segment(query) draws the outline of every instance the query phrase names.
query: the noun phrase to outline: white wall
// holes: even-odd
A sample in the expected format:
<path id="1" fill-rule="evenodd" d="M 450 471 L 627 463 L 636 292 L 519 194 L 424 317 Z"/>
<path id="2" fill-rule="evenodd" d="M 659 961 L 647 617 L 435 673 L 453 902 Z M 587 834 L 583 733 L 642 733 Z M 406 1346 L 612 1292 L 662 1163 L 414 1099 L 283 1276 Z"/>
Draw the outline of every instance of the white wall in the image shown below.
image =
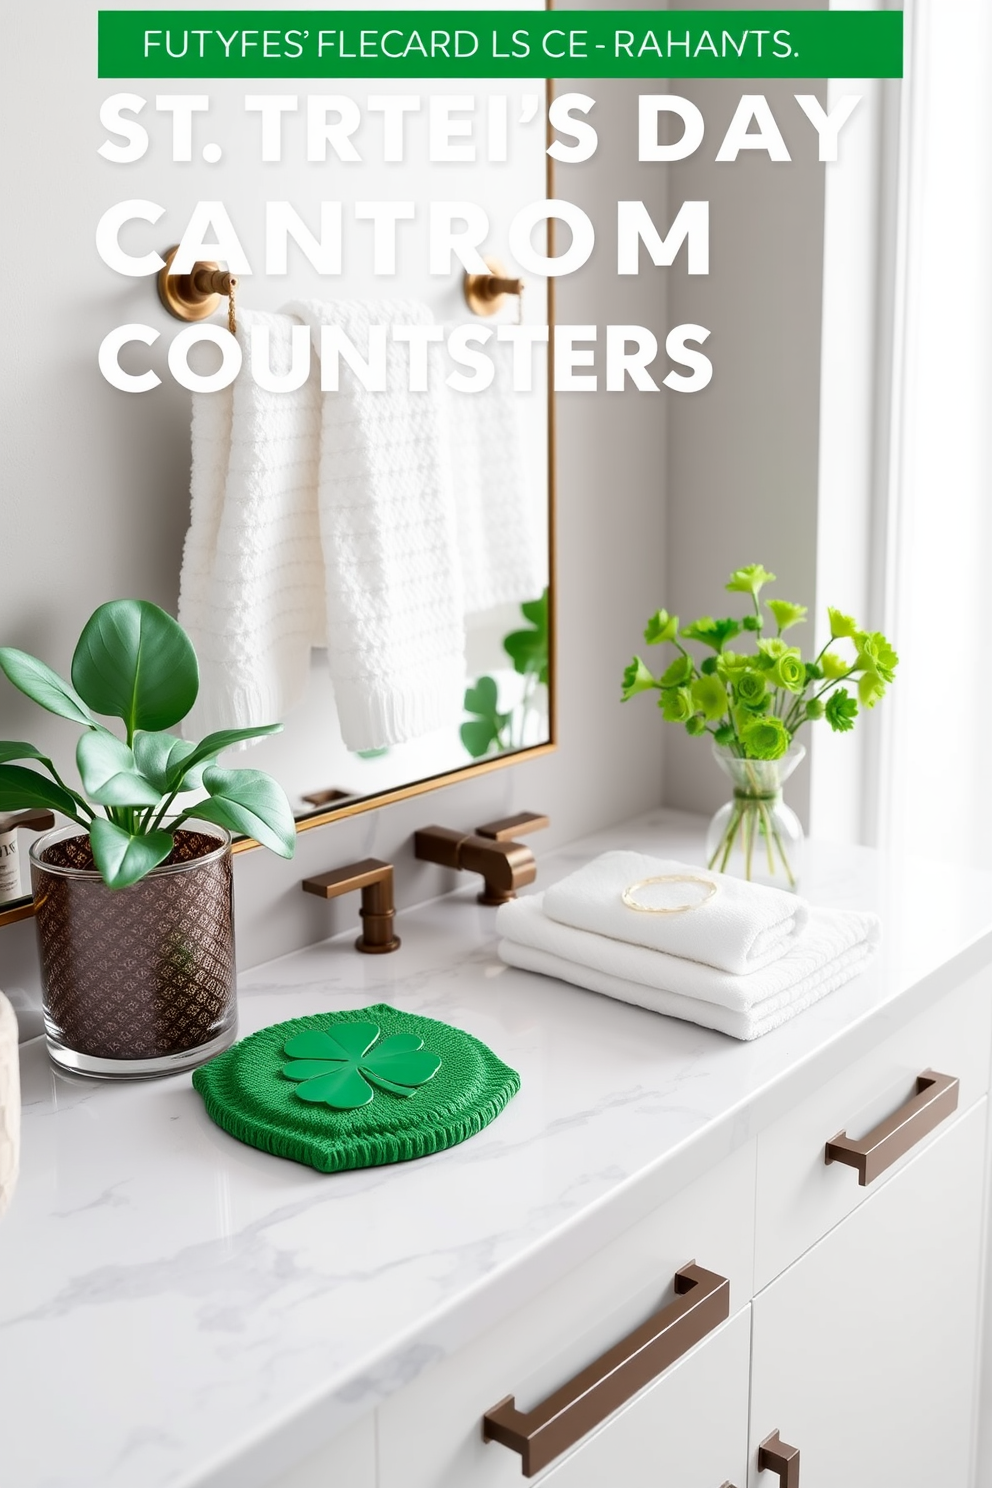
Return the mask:
<path id="1" fill-rule="evenodd" d="M 106 598 L 130 592 L 170 607 L 188 508 L 187 393 L 167 386 L 159 398 L 128 397 L 106 386 L 95 366 L 96 347 L 109 325 L 148 318 L 150 283 L 118 279 L 98 261 L 92 237 L 99 214 L 125 193 L 98 168 L 99 102 L 113 87 L 96 79 L 94 0 L 43 0 L 8 17 L 5 35 L 9 82 L 2 99 L 4 135 L 19 151 L 6 170 L 9 294 L 0 404 L 5 429 L 4 584 L 0 598 L 0 638 L 66 668 L 80 619 Z M 325 905 L 299 891 L 299 879 L 373 852 L 398 864 L 398 901 L 406 905 L 455 885 L 455 876 L 412 862 L 411 833 L 431 821 L 467 828 L 513 809 L 548 810 L 554 821 L 544 843 L 561 842 L 659 803 L 661 788 L 661 736 L 652 710 L 619 707 L 619 678 L 647 612 L 655 605 L 664 551 L 664 423 L 668 396 L 600 394 L 561 397 L 558 410 L 558 633 L 559 751 L 552 756 L 303 834 L 292 865 L 256 850 L 237 859 L 239 959 L 246 966 L 357 922 L 357 903 Z M 649 194 L 634 160 L 635 115 L 628 83 L 593 84 L 605 140 L 597 158 L 568 172 L 568 195 L 605 224 L 612 220 L 616 198 Z M 565 321 L 665 323 L 663 270 L 641 280 L 618 281 L 607 253 L 560 285 L 558 317 Z M 0 986 L 36 986 L 33 926 L 26 922 L 0 929 Z M 5 686 L 0 701 L 0 734 L 20 739 L 38 734 L 38 713 Z M 59 33 L 59 48 L 39 55 L 38 29 Z M 246 208 L 234 188 L 229 206 Z M 74 743 L 69 724 L 59 737 Z"/>

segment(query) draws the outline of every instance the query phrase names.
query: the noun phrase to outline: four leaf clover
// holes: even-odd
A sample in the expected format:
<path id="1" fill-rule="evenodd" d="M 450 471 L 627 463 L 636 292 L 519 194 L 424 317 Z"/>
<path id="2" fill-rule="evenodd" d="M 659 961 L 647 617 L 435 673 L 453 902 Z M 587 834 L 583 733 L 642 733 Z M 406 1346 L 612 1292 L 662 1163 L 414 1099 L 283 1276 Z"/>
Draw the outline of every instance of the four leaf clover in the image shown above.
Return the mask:
<path id="1" fill-rule="evenodd" d="M 295 1093 L 305 1102 L 326 1104 L 338 1110 L 357 1110 L 374 1099 L 374 1086 L 395 1095 L 409 1097 L 436 1074 L 442 1062 L 440 1057 L 424 1049 L 422 1039 L 411 1033 L 394 1034 L 377 1043 L 380 1032 L 378 1025 L 363 1022 L 335 1025 L 334 1030 L 305 1032 L 288 1040 L 283 1049 L 292 1061 L 281 1068 L 285 1076 L 300 1083 Z"/>

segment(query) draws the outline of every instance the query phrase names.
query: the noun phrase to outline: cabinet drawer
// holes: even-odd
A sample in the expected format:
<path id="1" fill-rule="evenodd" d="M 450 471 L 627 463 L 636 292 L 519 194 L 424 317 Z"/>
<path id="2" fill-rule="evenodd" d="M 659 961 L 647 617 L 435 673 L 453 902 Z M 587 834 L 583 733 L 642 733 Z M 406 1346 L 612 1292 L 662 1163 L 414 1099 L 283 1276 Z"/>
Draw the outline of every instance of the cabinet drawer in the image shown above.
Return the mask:
<path id="1" fill-rule="evenodd" d="M 778 1488 L 774 1474 L 758 1471 L 758 1444 L 775 1430 L 801 1453 L 801 1488 L 967 1488 L 973 1481 L 971 1462 L 977 1356 L 986 1143 L 984 1100 L 939 1131 L 927 1148 L 757 1297 L 753 1304 L 750 1488 Z"/>
<path id="2" fill-rule="evenodd" d="M 482 1417 L 512 1394 L 519 1411 L 529 1412 L 632 1332 L 659 1308 L 675 1300 L 674 1273 L 691 1261 L 730 1280 L 730 1323 L 749 1300 L 753 1257 L 754 1146 L 748 1144 L 582 1264 L 475 1342 L 432 1367 L 381 1406 L 378 1413 L 379 1488 L 504 1488 L 522 1483 L 522 1456 L 498 1441 L 483 1441 Z M 652 1412 L 668 1408 L 667 1386 L 726 1331 L 739 1341 L 741 1331 L 724 1322 L 573 1448 L 568 1445 L 534 1477 L 553 1479 L 557 1488 L 584 1488 L 587 1478 L 563 1473 L 602 1437 L 610 1435 L 640 1402 L 652 1397 Z M 623 1427 L 623 1441 L 643 1441 L 647 1428 L 639 1415 Z M 739 1471 L 736 1458 L 720 1471 L 713 1488 Z M 615 1472 L 599 1479 L 634 1485 L 642 1480 Z M 695 1419 L 685 1421 L 686 1437 L 696 1436 Z M 742 1356 L 742 1388 L 746 1389 L 746 1349 Z M 720 1350 L 735 1350 L 739 1343 L 727 1341 Z M 695 1479 L 685 1478 L 679 1485 L 695 1488 Z M 707 1415 L 707 1431 L 718 1431 Z"/>
<path id="3" fill-rule="evenodd" d="M 889 1147 L 903 1153 L 891 1162 L 883 1144 L 876 1165 L 885 1169 L 863 1186 L 855 1169 L 840 1162 L 825 1163 L 825 1145 L 844 1131 L 850 1139 L 862 1139 L 907 1106 L 916 1091 L 918 1077 L 927 1069 L 958 1078 L 957 1113 L 971 1108 L 988 1091 L 992 1021 L 989 972 L 980 973 L 802 1102 L 795 1110 L 760 1134 L 757 1140 L 755 1290 L 760 1290 L 934 1140 L 948 1122 L 939 1105 L 906 1124 Z"/>
<path id="4" fill-rule="evenodd" d="M 744 1484 L 747 1458 L 747 1424 L 751 1310 L 748 1305 L 614 1417 L 545 1477 L 548 1488 L 606 1488 L 612 1484 L 628 1488 L 657 1488 L 664 1483 L 683 1488 L 718 1488 L 727 1481 Z"/>

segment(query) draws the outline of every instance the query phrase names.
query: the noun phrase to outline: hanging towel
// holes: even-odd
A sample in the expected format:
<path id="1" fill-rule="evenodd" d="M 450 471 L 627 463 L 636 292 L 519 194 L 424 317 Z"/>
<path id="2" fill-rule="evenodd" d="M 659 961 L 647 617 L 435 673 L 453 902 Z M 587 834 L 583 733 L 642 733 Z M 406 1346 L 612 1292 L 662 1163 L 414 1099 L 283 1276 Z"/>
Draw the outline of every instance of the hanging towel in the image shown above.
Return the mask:
<path id="1" fill-rule="evenodd" d="M 456 509 L 459 553 L 464 583 L 465 614 L 470 615 L 509 603 L 516 604 L 540 598 L 549 580 L 546 544 L 546 482 L 525 445 L 524 396 L 513 389 L 512 347 L 493 338 L 484 349 L 494 364 L 494 380 L 482 393 L 464 393 L 444 386 L 445 454 Z"/>
<path id="2" fill-rule="evenodd" d="M 463 598 L 452 497 L 442 464 L 441 390 L 413 394 L 407 390 L 407 350 L 387 333 L 393 323 L 430 324 L 428 308 L 412 303 L 295 302 L 285 308 L 307 323 L 319 358 L 323 326 L 338 326 L 364 355 L 373 325 L 386 326 L 386 391 L 368 392 L 342 357 L 340 361 L 340 390 L 320 397 L 320 445 L 317 504 L 326 593 L 326 645 L 343 739 L 349 750 L 362 751 L 403 742 L 459 721 L 465 682 Z"/>
<path id="3" fill-rule="evenodd" d="M 675 861 L 657 859 L 631 851 L 614 851 L 600 856 L 544 892 L 544 913 L 560 923 L 741 975 L 760 970 L 786 954 L 804 931 L 809 917 L 809 904 L 794 894 Z M 623 891 L 639 881 L 653 877 L 680 874 L 713 881 L 718 891 L 689 912 L 657 915 L 633 910 L 622 899 Z M 659 903 L 694 903 L 703 891 L 695 884 L 676 883 L 637 890 L 633 898 L 653 903 L 652 892 L 666 896 Z"/>
<path id="4" fill-rule="evenodd" d="M 502 906 L 497 913 L 500 958 L 508 964 L 549 975 L 615 998 L 726 1033 L 741 1040 L 752 1040 L 775 1028 L 846 983 L 864 967 L 880 937 L 880 920 L 873 914 L 812 908 L 806 930 L 787 954 L 762 970 L 738 977 L 686 960 L 563 925 L 545 916 L 540 893 Z"/>
<path id="5" fill-rule="evenodd" d="M 350 750 L 377 749 L 418 737 L 460 718 L 464 679 L 463 603 L 451 498 L 441 465 L 441 394 L 407 393 L 404 354 L 387 336 L 387 392 L 366 392 L 342 362 L 340 392 L 320 392 L 319 327 L 339 323 L 358 347 L 367 346 L 371 324 L 430 322 L 424 306 L 356 303 L 290 305 L 279 315 L 238 312 L 244 368 L 230 389 L 193 396 L 193 453 L 191 523 L 184 551 L 179 618 L 191 637 L 201 662 L 201 692 L 188 724 L 194 732 L 282 720 L 304 694 L 310 678 L 310 648 L 325 646 L 344 742 Z M 270 368 L 277 374 L 290 370 L 292 329 L 305 322 L 317 349 L 307 382 L 296 392 L 264 392 L 252 377 L 250 331 L 257 324 L 270 329 Z"/>
<path id="6" fill-rule="evenodd" d="M 319 368 L 313 366 L 307 383 L 295 393 L 272 393 L 259 388 L 252 375 L 251 327 L 269 328 L 271 371 L 282 374 L 290 369 L 293 317 L 239 311 L 237 337 L 243 353 L 243 370 L 232 385 L 216 392 L 192 394 L 191 512 L 180 581 L 179 620 L 193 641 L 200 662 L 201 690 L 185 726 L 197 737 L 216 729 L 281 721 L 303 695 L 309 678 L 311 646 L 323 643 L 324 579 L 316 503 L 320 421 Z"/>

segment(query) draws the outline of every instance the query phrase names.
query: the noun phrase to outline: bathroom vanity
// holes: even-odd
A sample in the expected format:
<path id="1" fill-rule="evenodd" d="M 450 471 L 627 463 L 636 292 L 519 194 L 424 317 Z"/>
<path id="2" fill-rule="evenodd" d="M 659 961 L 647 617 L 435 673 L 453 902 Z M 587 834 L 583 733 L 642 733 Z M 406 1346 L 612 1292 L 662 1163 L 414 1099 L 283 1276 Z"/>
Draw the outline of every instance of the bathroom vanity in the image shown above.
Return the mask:
<path id="1" fill-rule="evenodd" d="M 818 903 L 879 909 L 884 943 L 863 976 L 752 1045 L 501 965 L 492 917 L 470 888 L 400 916 L 401 951 L 389 957 L 357 957 L 352 934 L 299 952 L 241 977 L 241 1032 L 294 1016 L 381 1002 L 457 1023 L 521 1072 L 522 1089 L 499 1118 L 472 1141 L 422 1161 L 328 1177 L 240 1145 L 210 1123 L 186 1076 L 118 1087 L 55 1075 L 38 1040 L 23 1049 L 25 1133 L 21 1185 L 0 1230 L 0 1459 L 5 1483 L 37 1488 L 509 1488 L 527 1468 L 560 1488 L 896 1488 L 975 1488 L 992 1023 L 992 877 L 811 843 L 803 889 Z M 699 859 L 700 823 L 660 811 L 541 860 L 543 886 L 595 853 L 617 845 Z M 843 1133 L 866 1149 L 864 1184 L 844 1144 L 828 1166 L 824 1150 Z"/>

